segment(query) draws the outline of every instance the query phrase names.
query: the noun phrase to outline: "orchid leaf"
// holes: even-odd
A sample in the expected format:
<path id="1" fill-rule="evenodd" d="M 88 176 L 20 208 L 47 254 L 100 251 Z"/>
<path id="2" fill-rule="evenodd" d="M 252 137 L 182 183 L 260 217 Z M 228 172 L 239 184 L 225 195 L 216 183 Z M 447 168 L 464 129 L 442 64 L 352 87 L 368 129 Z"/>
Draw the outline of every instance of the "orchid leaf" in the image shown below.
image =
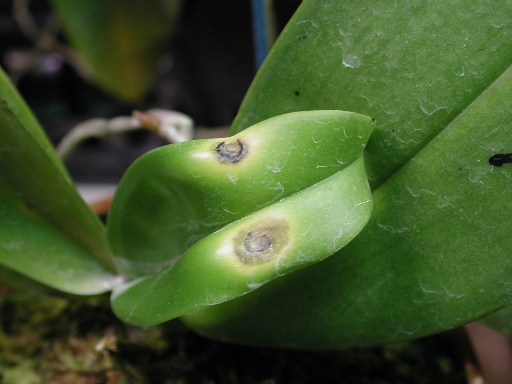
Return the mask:
<path id="1" fill-rule="evenodd" d="M 177 24 L 181 1 L 177 0 L 154 0 L 150 1 L 130 0 L 90 1 L 74 0 L 54 0 L 53 2 L 66 34 L 95 81 L 106 90 L 116 96 L 129 101 L 139 101 L 147 92 L 153 83 L 161 57 Z"/>
<path id="2" fill-rule="evenodd" d="M 116 279 L 112 272 L 114 269 L 102 224 L 79 195 L 36 120 L 23 102 L 4 73 L 0 73 L 0 264 L 44 284 L 66 292 L 81 294 L 89 294 L 107 291 L 112 287 Z"/>
<path id="3" fill-rule="evenodd" d="M 188 325 L 207 336 L 237 343 L 311 349 L 327 349 L 371 345 L 412 339 L 461 325 L 512 304 L 511 250 L 512 201 L 506 191 L 512 180 L 512 164 L 490 164 L 488 160 L 497 154 L 512 152 L 512 6 L 510 2 L 491 3 L 421 2 L 409 4 L 312 0 L 303 3 L 278 40 L 251 87 L 232 128 L 233 134 L 260 120 L 288 111 L 328 108 L 349 110 L 376 117 L 377 125 L 365 151 L 368 172 L 374 195 L 374 210 L 368 224 L 354 240 L 335 255 L 317 264 L 278 279 L 243 297 L 196 312 L 183 318 Z"/>
<path id="4" fill-rule="evenodd" d="M 281 276 L 319 261 L 331 255 L 352 240 L 366 224 L 371 212 L 372 200 L 364 167 L 362 153 L 373 127 L 372 119 L 366 116 L 340 111 L 313 111 L 285 114 L 262 122 L 230 138 L 193 141 L 166 146 L 144 155 L 131 166 L 120 183 L 108 219 L 109 239 L 120 269 L 130 280 L 114 289 L 112 300 L 113 311 L 126 322 L 137 325 L 153 325 L 246 294 Z"/>

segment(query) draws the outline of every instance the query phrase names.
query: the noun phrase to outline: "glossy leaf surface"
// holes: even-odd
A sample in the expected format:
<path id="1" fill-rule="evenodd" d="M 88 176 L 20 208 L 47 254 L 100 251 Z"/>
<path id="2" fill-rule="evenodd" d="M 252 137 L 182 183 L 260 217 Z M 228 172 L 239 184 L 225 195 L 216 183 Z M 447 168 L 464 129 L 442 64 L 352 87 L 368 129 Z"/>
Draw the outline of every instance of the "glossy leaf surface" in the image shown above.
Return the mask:
<path id="1" fill-rule="evenodd" d="M 404 5 L 369 2 L 308 1 L 303 4 L 278 41 L 251 88 L 232 130 L 236 132 L 261 119 L 290 110 L 339 108 L 371 115 L 377 119 L 377 127 L 366 149 L 369 176 L 374 190 L 374 210 L 370 221 L 357 238 L 335 255 L 322 262 L 279 279 L 244 297 L 200 311 L 185 318 L 187 324 L 208 336 L 234 342 L 297 348 L 338 348 L 406 340 L 457 326 L 511 304 L 512 237 L 510 233 L 512 202 L 506 191 L 512 180 L 512 165 L 493 166 L 487 161 L 495 153 L 512 152 L 512 75 L 510 67 L 512 55 L 512 6 L 510 2 L 461 4 L 436 1 Z"/>
<path id="2" fill-rule="evenodd" d="M 145 95 L 155 78 L 158 62 L 175 27 L 179 13 L 181 0 L 154 0 L 150 1 L 134 0 L 87 1 L 63 0 L 53 0 L 54 4 L 65 31 L 79 55 L 92 72 L 93 79 L 108 91 L 121 98 L 131 101 L 138 100 Z"/>
<path id="3" fill-rule="evenodd" d="M 53 152 L 50 144 L 34 118 L 24 104 L 4 74 L 0 72 L 0 127 L 0 224 L 0 263 L 18 272 L 50 286 L 67 292 L 88 294 L 107 291 L 111 288 L 115 279 L 111 272 L 113 267 L 102 224 L 77 193 L 62 165 Z"/>
<path id="4" fill-rule="evenodd" d="M 126 173 L 118 188 L 108 219 L 109 242 L 115 254 L 120 271 L 129 278 L 138 277 L 154 273 L 172 264 L 196 241 L 230 223 L 329 177 L 354 161 L 360 156 L 373 129 L 373 124 L 369 117 L 343 111 L 316 111 L 283 115 L 257 125 L 252 128 L 228 139 L 197 140 L 165 146 L 144 155 L 135 162 Z M 220 148 L 241 143 L 246 156 L 236 162 L 225 161 L 219 152 Z"/>
<path id="5" fill-rule="evenodd" d="M 282 275 L 324 259 L 348 243 L 365 225 L 371 213 L 371 197 L 364 167 L 362 152 L 372 130 L 372 121 L 369 117 L 341 111 L 314 111 L 281 115 L 256 125 L 233 137 L 175 144 L 150 152 L 139 159 L 129 170 L 120 184 L 108 220 L 109 238 L 120 266 L 128 274 L 153 274 L 115 289 L 112 299 L 113 309 L 120 318 L 132 324 L 149 325 L 165 321 L 199 309 L 243 295 Z M 234 146 L 236 158 L 226 159 L 224 150 Z"/>

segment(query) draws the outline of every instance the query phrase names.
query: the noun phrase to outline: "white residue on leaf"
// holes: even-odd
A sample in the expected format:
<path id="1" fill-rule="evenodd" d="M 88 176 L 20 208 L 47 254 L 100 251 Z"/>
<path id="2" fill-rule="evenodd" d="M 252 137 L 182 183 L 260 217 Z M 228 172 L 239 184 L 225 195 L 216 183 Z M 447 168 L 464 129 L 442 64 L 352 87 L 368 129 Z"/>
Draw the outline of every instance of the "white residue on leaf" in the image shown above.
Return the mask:
<path id="1" fill-rule="evenodd" d="M 353 206 L 357 207 L 368 204 L 372 204 L 373 203 L 373 199 L 367 199 L 367 200 L 360 202 L 357 203 Z"/>
<path id="2" fill-rule="evenodd" d="M 228 174 L 227 176 L 232 184 L 236 185 L 236 183 L 239 178 L 239 176 L 237 175 L 232 175 Z"/>
<path id="3" fill-rule="evenodd" d="M 343 54 L 342 57 L 342 63 L 344 67 L 349 68 L 355 69 L 360 67 L 362 65 L 362 61 L 360 57 L 360 56 L 353 54 Z"/>
<path id="4" fill-rule="evenodd" d="M 206 289 L 205 294 L 205 299 L 206 305 L 210 306 L 213 305 L 229 300 L 233 297 L 232 296 L 225 292 L 220 291 L 215 289 Z"/>
<path id="5" fill-rule="evenodd" d="M 315 137 L 315 132 L 316 134 L 320 133 L 318 131 L 314 131 L 312 134 L 312 139 L 313 143 L 317 144 L 322 142 L 322 137 L 318 138 L 320 137 Z"/>
<path id="6" fill-rule="evenodd" d="M 282 193 L 284 193 L 284 188 L 281 183 L 282 182 L 277 182 L 277 184 L 275 186 L 271 187 L 269 187 L 270 190 L 274 190 L 279 191 Z"/>
<path id="7" fill-rule="evenodd" d="M 311 23 L 309 24 L 313 26 L 313 27 L 318 28 L 318 24 L 317 24 L 312 20 L 304 20 L 297 22 L 297 25 L 307 23 Z"/>
<path id="8" fill-rule="evenodd" d="M 439 208 L 443 208 L 450 207 L 455 208 L 455 206 L 452 202 L 452 199 L 451 199 L 447 197 L 441 198 L 440 196 L 437 203 L 437 207 Z"/>
<path id="9" fill-rule="evenodd" d="M 283 194 L 285 193 L 285 189 L 281 183 L 282 182 L 276 182 L 278 183 L 273 186 L 268 188 L 271 190 L 276 191 L 276 193 L 273 198 L 274 201 L 280 199 Z"/>
<path id="10" fill-rule="evenodd" d="M 449 291 L 446 287 L 441 287 L 441 289 L 439 290 L 432 289 L 427 287 L 422 283 L 420 283 L 420 288 L 422 292 L 422 293 L 427 294 L 440 295 L 448 297 L 448 298 L 457 299 L 464 297 L 467 294 L 462 294 Z"/>
<path id="11" fill-rule="evenodd" d="M 256 282 L 258 283 L 251 282 L 247 284 L 247 285 L 250 290 L 254 290 L 260 287 L 266 283 L 266 281 L 264 282 Z"/>
<path id="12" fill-rule="evenodd" d="M 284 164 L 279 164 L 276 160 L 276 162 L 270 164 L 266 166 L 267 170 L 271 171 L 273 173 L 280 173 L 284 167 Z"/>
<path id="13" fill-rule="evenodd" d="M 420 108 L 422 112 L 429 116 L 430 116 L 439 111 L 443 109 L 448 110 L 448 107 L 444 106 L 440 106 L 435 103 L 431 101 L 426 99 L 422 99 L 418 98 Z"/>
<path id="14" fill-rule="evenodd" d="M 314 120 L 314 123 L 324 125 L 330 124 L 334 122 L 336 120 L 332 119 L 334 120 L 325 121 L 319 120 Z M 339 127 L 335 127 L 334 130 L 340 129 L 339 128 Z"/>
<path id="15" fill-rule="evenodd" d="M 332 237 L 332 243 L 329 249 L 329 252 L 333 252 L 337 251 L 340 247 L 339 246 L 339 239 L 343 236 L 344 232 L 342 228 L 338 228 L 338 232 L 337 235 Z"/>
<path id="16" fill-rule="evenodd" d="M 227 210 L 229 209 L 223 208 L 222 208 L 224 211 L 230 214 L 239 214 L 239 212 L 234 212 Z"/>
<path id="17" fill-rule="evenodd" d="M 408 227 L 403 227 L 398 229 L 393 227 L 393 226 L 385 224 L 379 222 L 377 223 L 378 227 L 379 227 L 393 234 L 400 234 L 410 230 L 409 229 Z"/>
<path id="18" fill-rule="evenodd" d="M 369 97 L 365 95 L 360 94 L 358 96 L 365 99 L 368 103 L 368 104 L 371 108 L 378 107 L 382 110 L 382 112 L 388 115 L 390 115 L 393 113 L 390 109 L 385 106 L 380 102 L 379 102 L 377 98 L 374 99 Z"/>
<path id="19" fill-rule="evenodd" d="M 505 26 L 505 23 L 501 23 L 499 24 L 493 21 L 494 22 L 491 22 L 492 27 L 497 28 L 495 29 L 501 28 L 504 24 Z"/>
<path id="20" fill-rule="evenodd" d="M 494 169 L 486 164 L 480 165 L 482 164 L 478 164 L 470 168 L 469 175 L 469 179 L 472 183 L 483 184 L 484 184 L 483 178 L 484 179 L 487 175 L 489 173 Z M 480 162 L 479 159 L 478 162 Z"/>
<path id="21" fill-rule="evenodd" d="M 419 329 L 410 330 L 404 329 L 406 328 L 398 327 L 396 330 L 394 335 L 393 336 L 401 335 L 405 335 L 410 336 L 416 334 L 416 333 L 418 330 Z"/>
<path id="22" fill-rule="evenodd" d="M 405 185 L 405 187 L 410 194 L 414 197 L 416 198 L 420 196 L 422 194 L 427 194 L 435 196 L 437 196 L 438 195 L 434 192 L 430 191 L 426 189 L 421 189 L 418 191 L 413 191 L 411 187 L 407 185 Z"/>
<path id="23" fill-rule="evenodd" d="M 347 133 L 347 131 L 344 127 L 343 129 L 343 132 L 345 137 L 348 138 L 352 138 L 354 136 L 354 132 Z"/>

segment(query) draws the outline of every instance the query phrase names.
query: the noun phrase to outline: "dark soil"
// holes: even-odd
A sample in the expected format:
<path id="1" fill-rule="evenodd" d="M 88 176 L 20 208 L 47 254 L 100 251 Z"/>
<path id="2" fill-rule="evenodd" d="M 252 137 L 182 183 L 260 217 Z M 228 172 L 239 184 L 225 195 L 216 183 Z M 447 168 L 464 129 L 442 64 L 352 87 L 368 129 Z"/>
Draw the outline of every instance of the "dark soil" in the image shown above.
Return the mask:
<path id="1" fill-rule="evenodd" d="M 177 320 L 158 327 L 142 328 L 127 326 L 114 317 L 110 310 L 107 297 L 83 299 L 50 297 L 8 290 L 0 295 L 0 384 L 72 383 L 77 384 L 118 384 L 125 383 L 242 384 L 371 383 L 451 383 L 465 383 L 464 362 L 456 349 L 446 347 L 446 337 L 437 336 L 399 345 L 331 352 L 288 351 L 246 347 L 226 344 L 205 339 L 188 330 Z"/>

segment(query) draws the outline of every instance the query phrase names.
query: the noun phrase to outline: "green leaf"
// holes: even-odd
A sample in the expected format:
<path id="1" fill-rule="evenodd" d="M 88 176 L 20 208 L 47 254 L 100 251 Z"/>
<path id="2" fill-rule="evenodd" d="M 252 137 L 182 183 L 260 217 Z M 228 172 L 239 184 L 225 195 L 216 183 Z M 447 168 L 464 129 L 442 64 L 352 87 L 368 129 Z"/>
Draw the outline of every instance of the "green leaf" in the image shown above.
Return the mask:
<path id="1" fill-rule="evenodd" d="M 112 274 L 113 266 L 103 227 L 99 220 L 77 193 L 62 165 L 52 150 L 51 146 L 37 122 L 3 73 L 0 72 L 0 162 L 0 263 L 5 266 L 50 286 L 70 293 L 87 294 L 109 291 L 116 279 Z"/>
<path id="2" fill-rule="evenodd" d="M 45 153 L 49 161 L 51 161 L 55 167 L 60 172 L 61 176 L 71 181 L 71 179 L 62 163 L 57 156 L 52 145 L 41 128 L 37 120 L 30 109 L 15 88 L 8 77 L 0 67 L 0 91 L 1 99 L 5 105 L 16 117 L 23 126 L 27 133 L 33 136 L 38 143 L 40 147 Z"/>
<path id="3" fill-rule="evenodd" d="M 228 139 L 197 140 L 165 146 L 142 156 L 127 171 L 117 190 L 108 219 L 109 242 L 116 256 L 120 271 L 126 276 L 133 278 L 155 273 L 172 264 L 195 242 L 231 222 L 242 218 L 269 204 L 276 202 L 335 174 L 360 156 L 373 128 L 370 117 L 339 111 L 316 111 L 283 115 L 257 125 L 246 131 Z M 243 146 L 246 155 L 237 162 L 226 161 L 219 150 L 234 144 Z"/>
<path id="4" fill-rule="evenodd" d="M 139 100 L 145 95 L 155 79 L 158 63 L 175 28 L 179 14 L 181 1 L 177 0 L 155 0 L 149 1 L 135 0 L 86 1 L 80 0 L 52 0 L 67 35 L 92 74 L 94 80 L 102 87 L 116 96 L 129 101 Z"/>
<path id="5" fill-rule="evenodd" d="M 511 1 L 496 4 L 475 2 L 471 4 L 449 3 L 439 0 L 398 6 L 383 2 L 361 1 L 356 5 L 349 1 L 332 2 L 320 0 L 308 0 L 302 5 L 281 36 L 259 72 L 244 101 L 230 132 L 235 133 L 262 120 L 287 112 L 320 109 L 342 109 L 374 117 L 378 122 L 367 149 L 367 170 L 371 184 L 377 187 L 399 169 L 440 132 L 509 67 L 512 48 Z"/>
<path id="6" fill-rule="evenodd" d="M 492 3 L 463 3 L 433 1 L 402 5 L 364 1 L 354 4 L 350 2 L 306 1 L 290 22 L 251 87 L 233 127 L 236 132 L 255 122 L 283 111 L 334 108 L 350 110 L 375 117 L 378 125 L 365 150 L 369 175 L 374 192 L 374 211 L 368 224 L 357 238 L 330 259 L 271 282 L 255 292 L 185 317 L 186 323 L 207 336 L 233 342 L 296 348 L 342 348 L 411 339 L 461 325 L 512 303 L 510 270 L 512 242 L 510 233 L 512 202 L 506 191 L 512 180 L 512 166 L 493 167 L 488 160 L 493 154 L 512 151 L 512 72 L 510 68 L 512 55 L 512 7 L 510 2 Z"/>
<path id="7" fill-rule="evenodd" d="M 27 291 L 42 293 L 56 293 L 56 291 L 43 284 L 39 283 L 34 280 L 27 277 L 1 265 L 0 266 L 0 281 L 1 283 Z"/>
<path id="8" fill-rule="evenodd" d="M 313 111 L 281 115 L 258 124 L 230 138 L 193 141 L 170 145 L 153 151 L 138 159 L 127 172 L 117 191 L 108 220 L 109 239 L 121 270 L 129 277 L 151 275 L 117 287 L 112 296 L 113 311 L 124 321 L 138 325 L 150 325 L 165 321 L 199 309 L 243 295 L 282 275 L 319 261 L 346 245 L 365 226 L 371 211 L 371 197 L 364 167 L 362 153 L 372 129 L 372 121 L 369 117 L 341 111 Z"/>

